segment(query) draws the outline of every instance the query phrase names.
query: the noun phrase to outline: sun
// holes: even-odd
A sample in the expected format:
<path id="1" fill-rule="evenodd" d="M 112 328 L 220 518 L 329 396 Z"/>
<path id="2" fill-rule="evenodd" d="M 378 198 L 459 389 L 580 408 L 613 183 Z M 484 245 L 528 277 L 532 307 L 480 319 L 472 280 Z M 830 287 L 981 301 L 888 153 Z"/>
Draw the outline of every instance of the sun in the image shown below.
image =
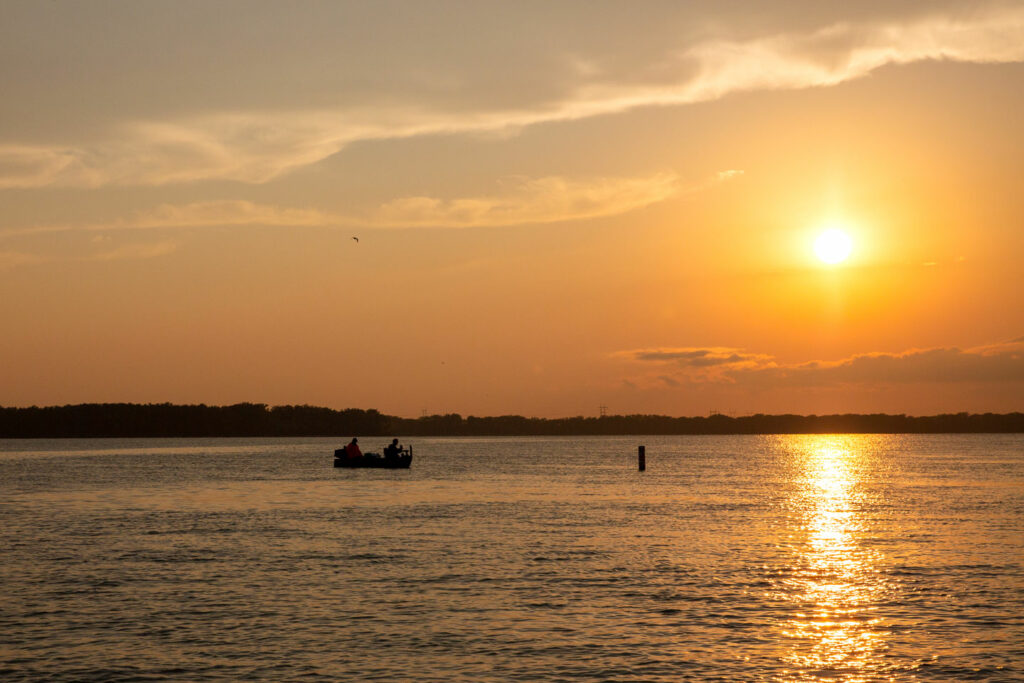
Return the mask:
<path id="1" fill-rule="evenodd" d="M 828 228 L 816 240 L 814 244 L 814 250 L 818 257 L 824 262 L 831 265 L 837 264 L 843 261 L 850 255 L 852 248 L 852 242 L 847 233 L 838 228 Z"/>

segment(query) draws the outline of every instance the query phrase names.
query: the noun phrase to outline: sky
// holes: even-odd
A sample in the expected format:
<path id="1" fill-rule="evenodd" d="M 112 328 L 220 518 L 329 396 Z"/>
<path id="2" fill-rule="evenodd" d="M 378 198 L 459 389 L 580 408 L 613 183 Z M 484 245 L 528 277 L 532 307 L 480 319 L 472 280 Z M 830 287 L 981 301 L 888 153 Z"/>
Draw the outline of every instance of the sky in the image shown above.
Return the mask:
<path id="1" fill-rule="evenodd" d="M 350 2 L 2 0 L 0 21 L 0 406 L 95 402 L 311 404 L 413 417 L 425 414 L 563 416 L 608 414 L 1012 412 L 1024 405 L 1024 2 L 532 2 Z M 849 238 L 849 257 L 829 265 L 814 252 L 817 237 L 831 228 Z"/>

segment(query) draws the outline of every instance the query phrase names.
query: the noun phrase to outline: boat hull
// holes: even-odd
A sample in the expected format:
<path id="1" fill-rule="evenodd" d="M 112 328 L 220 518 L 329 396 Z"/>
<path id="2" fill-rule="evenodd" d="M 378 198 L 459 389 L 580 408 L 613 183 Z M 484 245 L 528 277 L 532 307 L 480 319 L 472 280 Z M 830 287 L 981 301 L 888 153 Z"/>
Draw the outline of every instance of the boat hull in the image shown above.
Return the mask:
<path id="1" fill-rule="evenodd" d="M 373 468 L 396 469 L 407 469 L 411 466 L 412 455 L 397 456 L 397 458 L 371 457 L 350 458 L 341 453 L 335 452 L 334 468 Z"/>

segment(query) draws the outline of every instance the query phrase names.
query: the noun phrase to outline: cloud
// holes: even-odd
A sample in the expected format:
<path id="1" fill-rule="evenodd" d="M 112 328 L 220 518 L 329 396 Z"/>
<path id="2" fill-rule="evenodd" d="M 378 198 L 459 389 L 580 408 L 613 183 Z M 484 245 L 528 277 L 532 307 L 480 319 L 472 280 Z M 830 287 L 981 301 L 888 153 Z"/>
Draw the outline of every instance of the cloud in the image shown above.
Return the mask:
<path id="1" fill-rule="evenodd" d="M 792 364 L 779 363 L 772 356 L 719 347 L 664 350 L 637 350 L 615 354 L 639 362 L 677 365 L 682 369 L 671 377 L 682 384 L 716 382 L 763 388 L 794 387 L 837 387 L 853 385 L 876 385 L 938 383 L 991 383 L 1024 382 L 1024 337 L 1012 341 L 967 349 L 951 347 L 913 349 L 898 353 L 871 352 L 831 361 L 815 360 Z M 664 375 L 659 373 L 656 380 L 664 382 Z"/>
<path id="2" fill-rule="evenodd" d="M 179 205 L 163 204 L 151 210 L 141 212 L 108 226 L 95 226 L 99 229 L 119 228 L 149 228 L 254 225 L 271 225 L 293 227 L 328 225 L 339 222 L 339 218 L 318 210 L 275 207 L 242 200 L 218 200 Z"/>
<path id="3" fill-rule="evenodd" d="M 964 350 L 956 348 L 940 348 L 907 351 L 899 354 L 883 353 L 860 354 L 837 362 L 812 362 L 794 366 L 768 367 L 730 373 L 734 380 L 761 384 L 807 386 L 826 384 L 898 384 L 932 382 L 952 383 L 969 382 L 1024 382 L 1024 345 L 1017 344 L 995 348 Z"/>
<path id="4" fill-rule="evenodd" d="M 38 255 L 23 252 L 11 251 L 0 251 L 0 270 L 21 266 L 40 263 L 47 260 Z"/>
<path id="5" fill-rule="evenodd" d="M 76 260 L 101 261 L 133 260 L 154 258 L 172 253 L 177 250 L 177 244 L 170 241 L 163 241 L 155 243 L 139 244 L 129 244 L 75 259 Z"/>
<path id="6" fill-rule="evenodd" d="M 582 181 L 553 176 L 535 179 L 525 178 L 511 178 L 504 181 L 501 193 L 489 196 L 443 200 L 431 197 L 407 197 L 386 203 L 370 213 L 365 220 L 366 225 L 380 227 L 474 227 L 545 223 L 592 218 L 621 214 L 665 200 L 680 191 L 679 177 L 672 173 L 663 173 L 644 178 L 604 178 Z"/>
<path id="7" fill-rule="evenodd" d="M 745 171 L 736 169 L 728 169 L 730 170 L 721 171 L 717 173 L 716 178 L 719 181 L 728 181 L 743 175 Z"/>
<path id="8" fill-rule="evenodd" d="M 736 176 L 716 176 L 714 181 L 685 189 L 677 174 L 664 172 L 640 178 L 597 178 L 585 179 L 551 176 L 538 178 L 514 177 L 502 179 L 496 194 L 447 199 L 427 196 L 414 196 L 399 198 L 362 212 L 345 214 L 326 212 L 314 209 L 280 207 L 243 200 L 218 200 L 177 205 L 166 204 L 103 224 L 41 226 L 0 231 L 0 237 L 50 232 L 89 231 L 217 226 L 261 225 L 291 227 L 415 228 L 426 227 L 451 228 L 489 227 L 561 222 L 622 214 L 665 200 L 680 192 L 690 192 Z"/>
<path id="9" fill-rule="evenodd" d="M 686 368 L 709 368 L 722 366 L 735 368 L 757 366 L 771 360 L 769 355 L 747 353 L 741 350 L 725 347 L 695 348 L 688 347 L 687 348 L 653 349 L 643 349 L 620 352 L 615 355 L 638 361 L 668 362 Z"/>
<path id="10" fill-rule="evenodd" d="M 78 149 L 52 146 L 0 145 L 0 189 L 42 187 L 52 185 L 64 185 L 86 187 L 93 186 L 101 183 L 99 176 L 80 158 L 84 152 Z"/>
<path id="11" fill-rule="evenodd" d="M 146 259 L 167 255 L 175 251 L 177 247 L 176 242 L 166 241 L 151 243 L 134 243 L 121 245 L 113 248 L 73 256 L 54 254 L 46 254 L 12 251 L 0 251 L 0 271 L 16 267 L 37 265 L 51 263 L 62 263 L 103 262 Z M 106 244 L 109 240 L 103 240 L 95 244 Z"/>
<path id="12" fill-rule="evenodd" d="M 638 83 L 597 68 L 573 69 L 576 77 L 559 84 L 545 99 L 511 106 L 501 97 L 447 108 L 417 100 L 401 91 L 381 94 L 358 105 L 284 111 L 254 109 L 187 115 L 171 120 L 137 120 L 113 126 L 110 133 L 97 141 L 72 144 L 0 145 L 0 188 L 60 186 L 155 185 L 220 179 L 262 184 L 294 169 L 314 164 L 361 140 L 398 139 L 424 135 L 509 132 L 540 123 L 567 121 L 623 112 L 642 107 L 690 104 L 718 99 L 737 92 L 833 86 L 866 75 L 885 65 L 938 60 L 978 63 L 1024 61 L 1024 7 L 1004 6 L 960 17 L 934 16 L 904 22 L 842 23 L 807 33 L 786 33 L 740 40 L 707 40 L 652 58 L 658 78 Z M 416 210 L 435 211 L 435 206 L 405 204 L 396 208 L 401 213 Z M 564 58 L 579 64 L 590 63 L 581 55 L 568 55 Z M 473 207 L 461 206 L 443 211 L 473 211 Z"/>

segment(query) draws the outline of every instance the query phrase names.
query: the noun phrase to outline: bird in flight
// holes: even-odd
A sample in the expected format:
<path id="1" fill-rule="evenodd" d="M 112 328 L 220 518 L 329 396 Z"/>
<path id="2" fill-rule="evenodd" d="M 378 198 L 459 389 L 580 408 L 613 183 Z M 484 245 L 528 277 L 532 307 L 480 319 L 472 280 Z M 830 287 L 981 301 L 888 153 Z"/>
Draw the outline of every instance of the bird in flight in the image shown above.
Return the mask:
<path id="1" fill-rule="evenodd" d="M 359 242 L 359 238 L 354 236 L 351 238 L 358 243 Z"/>

